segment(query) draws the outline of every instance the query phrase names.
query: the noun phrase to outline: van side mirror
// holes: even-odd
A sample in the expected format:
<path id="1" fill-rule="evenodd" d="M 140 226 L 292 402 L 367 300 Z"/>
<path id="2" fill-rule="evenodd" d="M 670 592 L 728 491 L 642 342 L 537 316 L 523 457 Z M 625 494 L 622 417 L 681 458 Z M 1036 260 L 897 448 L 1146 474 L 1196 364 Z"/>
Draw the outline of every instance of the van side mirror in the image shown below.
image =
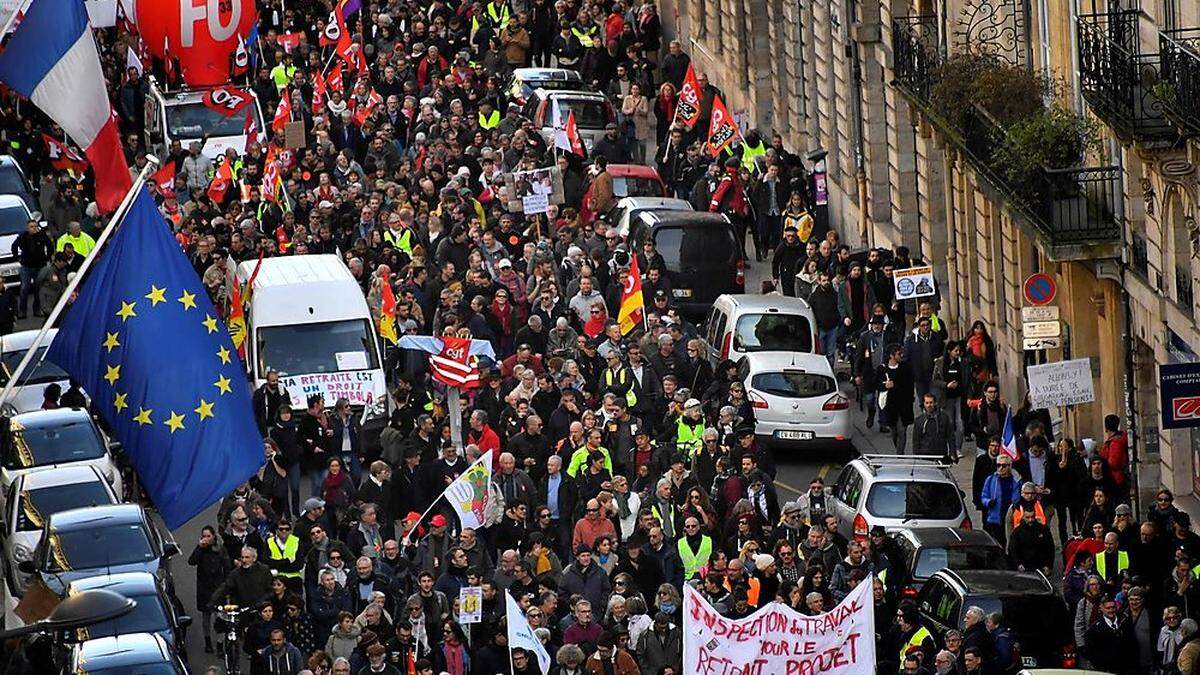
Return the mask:
<path id="1" fill-rule="evenodd" d="M 193 623 L 193 618 L 189 615 L 181 615 L 176 618 L 176 623 L 179 628 L 185 628 L 189 626 Z"/>
<path id="2" fill-rule="evenodd" d="M 174 557 L 180 553 L 180 549 L 177 543 L 173 541 L 168 541 L 163 544 L 163 557 L 166 558 Z"/>

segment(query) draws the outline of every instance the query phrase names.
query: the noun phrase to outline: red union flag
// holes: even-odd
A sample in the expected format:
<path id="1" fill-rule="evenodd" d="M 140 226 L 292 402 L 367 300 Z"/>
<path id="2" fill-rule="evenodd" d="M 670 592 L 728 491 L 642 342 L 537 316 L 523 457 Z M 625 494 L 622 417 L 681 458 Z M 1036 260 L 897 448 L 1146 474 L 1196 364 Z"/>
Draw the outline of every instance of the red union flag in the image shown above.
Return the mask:
<path id="1" fill-rule="evenodd" d="M 46 147 L 51 165 L 57 170 L 78 173 L 85 171 L 88 165 L 87 160 L 67 144 L 43 133 L 42 138 Z"/>
<path id="2" fill-rule="evenodd" d="M 345 30 L 340 13 L 336 9 L 330 13 L 326 24 L 320 35 L 319 43 L 321 47 L 326 47 L 338 44 Z"/>
<path id="3" fill-rule="evenodd" d="M 692 64 L 689 64 L 683 84 L 678 96 L 678 100 L 676 106 L 675 117 L 689 128 L 693 126 L 700 116 L 700 102 L 701 90 Z"/>
<path id="4" fill-rule="evenodd" d="M 739 133 L 737 126 L 728 111 L 720 96 L 715 96 L 713 104 L 707 145 L 710 156 L 717 157 L 724 148 L 730 144 Z"/>
<path id="5" fill-rule="evenodd" d="M 480 385 L 480 374 L 475 360 L 470 355 L 471 342 L 470 338 L 460 338 L 448 336 L 441 336 L 443 347 L 439 353 L 430 355 L 429 360 L 432 375 L 437 380 L 449 386 L 464 388 L 472 388 Z"/>
<path id="6" fill-rule="evenodd" d="M 226 117 L 232 117 L 245 109 L 251 100 L 250 94 L 244 90 L 231 86 L 222 86 L 206 91 L 201 100 L 206 107 Z"/>

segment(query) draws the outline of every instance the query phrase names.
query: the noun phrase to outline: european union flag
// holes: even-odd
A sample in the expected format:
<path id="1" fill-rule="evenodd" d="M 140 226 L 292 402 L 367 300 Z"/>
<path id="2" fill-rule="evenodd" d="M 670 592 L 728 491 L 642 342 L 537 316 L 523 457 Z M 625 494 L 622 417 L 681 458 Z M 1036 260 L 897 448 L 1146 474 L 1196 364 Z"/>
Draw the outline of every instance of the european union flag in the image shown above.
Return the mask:
<path id="1" fill-rule="evenodd" d="M 264 463 L 263 444 L 253 418 L 248 387 L 232 342 L 189 261 L 179 247 L 149 194 L 144 189 L 84 282 L 46 356 L 80 382 L 125 449 L 144 486 L 169 528 L 175 529 L 245 481 Z"/>

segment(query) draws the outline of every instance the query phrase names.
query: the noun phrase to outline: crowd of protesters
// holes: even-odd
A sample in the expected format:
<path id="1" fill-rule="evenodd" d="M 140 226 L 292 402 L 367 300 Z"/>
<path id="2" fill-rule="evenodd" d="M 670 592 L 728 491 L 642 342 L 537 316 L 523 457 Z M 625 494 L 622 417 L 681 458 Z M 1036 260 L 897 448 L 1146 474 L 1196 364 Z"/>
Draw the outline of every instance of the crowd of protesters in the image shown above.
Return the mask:
<path id="1" fill-rule="evenodd" d="M 776 494 L 774 456 L 756 440 L 754 411 L 733 362 L 710 363 L 696 321 L 676 310 L 662 255 L 652 244 L 633 252 L 601 217 L 616 202 L 607 165 L 638 162 L 655 166 L 671 194 L 730 217 L 771 278 L 764 291 L 807 299 L 823 351 L 864 398 L 867 427 L 889 435 L 897 451 L 974 463 L 970 495 L 982 527 L 1005 547 L 1012 570 L 1043 571 L 1061 587 L 1083 662 L 1121 673 L 1193 673 L 1200 651 L 1200 539 L 1164 490 L 1141 522 L 1131 509 L 1127 442 L 1115 415 L 1105 419 L 1104 439 L 1091 446 L 1053 435 L 1051 418 L 1025 400 L 1013 412 L 1017 461 L 1000 440 L 1011 408 L 999 389 L 996 347 L 981 321 L 953 340 L 934 302 L 898 302 L 890 274 L 918 263 L 904 247 L 856 254 L 815 214 L 811 180 L 800 157 L 752 130 L 714 158 L 704 146 L 716 88 L 698 72 L 700 115 L 692 127 L 676 123 L 676 103 L 691 61 L 678 42 L 664 40 L 656 4 L 598 0 L 364 2 L 346 21 L 365 56 L 362 70 L 346 62 L 340 91 L 326 81 L 335 54 L 319 42 L 334 6 L 309 0 L 262 7 L 252 70 L 246 78 L 269 117 L 286 91 L 306 143 L 289 148 L 278 131 L 223 155 L 241 189 L 211 195 L 215 165 L 198 144 L 168 149 L 174 183 L 151 188 L 217 305 L 228 308 L 234 264 L 264 256 L 330 253 L 343 257 L 378 320 L 386 284 L 393 289 L 399 333 L 468 335 L 491 342 L 498 359 L 483 363 L 482 386 L 464 395 L 464 438 L 452 439 L 444 388 L 431 381 L 420 355 L 388 347 L 395 411 L 379 439 L 365 439 L 348 401 L 309 397 L 307 411 L 293 411 L 275 374 L 253 396 L 267 460 L 259 476 L 227 497 L 191 553 L 206 651 L 215 651 L 214 612 L 226 603 L 254 608 L 242 640 L 253 673 L 523 674 L 541 672 L 533 653 L 507 647 L 504 593 L 512 594 L 561 675 L 679 674 L 682 666 L 682 584 L 693 583 L 720 612 L 737 619 L 776 599 L 810 616 L 828 610 L 860 583 L 873 583 L 881 673 L 1016 673 L 1020 652 L 1002 616 L 971 607 L 963 626 L 937 641 L 922 627 L 918 608 L 880 578 L 902 555 L 886 531 L 848 542 L 826 509 L 822 481 L 792 502 Z M 47 313 L 102 227 L 85 180 L 51 167 L 38 135 L 62 135 L 30 106 L 3 99 L 6 140 L 36 186 L 48 232 L 33 225 L 12 246 L 21 263 L 21 293 L 5 297 L 4 331 L 18 315 Z M 530 65 L 575 68 L 588 89 L 610 96 L 617 118 L 583 158 L 540 134 L 505 87 L 511 69 Z M 146 75 L 125 66 L 131 35 L 110 29 L 97 34 L 132 170 L 143 167 Z M 484 529 L 462 528 L 436 498 L 471 462 L 490 449 L 501 513 Z M 509 211 L 502 193 L 506 173 L 557 165 L 565 194 L 542 216 Z M 637 256 L 646 322 L 625 336 L 616 323 L 629 262 Z M 482 621 L 460 624 L 459 590 L 482 588 Z M 281 170 L 282 190 L 262 184 L 271 162 Z M 161 84 L 173 86 L 162 63 L 154 63 Z"/>

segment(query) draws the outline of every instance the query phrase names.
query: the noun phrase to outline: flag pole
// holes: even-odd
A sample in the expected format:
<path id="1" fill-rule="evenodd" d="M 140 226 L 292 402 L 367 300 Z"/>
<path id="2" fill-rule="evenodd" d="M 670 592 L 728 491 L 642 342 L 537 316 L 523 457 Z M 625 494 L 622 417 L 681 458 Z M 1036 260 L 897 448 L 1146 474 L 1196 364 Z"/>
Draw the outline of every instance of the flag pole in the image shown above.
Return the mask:
<path id="1" fill-rule="evenodd" d="M 152 155 L 146 155 L 147 165 L 142 169 L 134 183 L 110 218 L 108 223 L 97 238 L 94 247 L 85 258 L 78 271 L 65 288 L 58 301 L 10 377 L 0 396 L 0 406 L 8 400 L 16 384 L 38 350 L 46 335 L 56 322 L 89 269 L 100 254 L 106 242 L 126 214 L 147 180 L 155 171 L 159 164 L 158 158 Z"/>

